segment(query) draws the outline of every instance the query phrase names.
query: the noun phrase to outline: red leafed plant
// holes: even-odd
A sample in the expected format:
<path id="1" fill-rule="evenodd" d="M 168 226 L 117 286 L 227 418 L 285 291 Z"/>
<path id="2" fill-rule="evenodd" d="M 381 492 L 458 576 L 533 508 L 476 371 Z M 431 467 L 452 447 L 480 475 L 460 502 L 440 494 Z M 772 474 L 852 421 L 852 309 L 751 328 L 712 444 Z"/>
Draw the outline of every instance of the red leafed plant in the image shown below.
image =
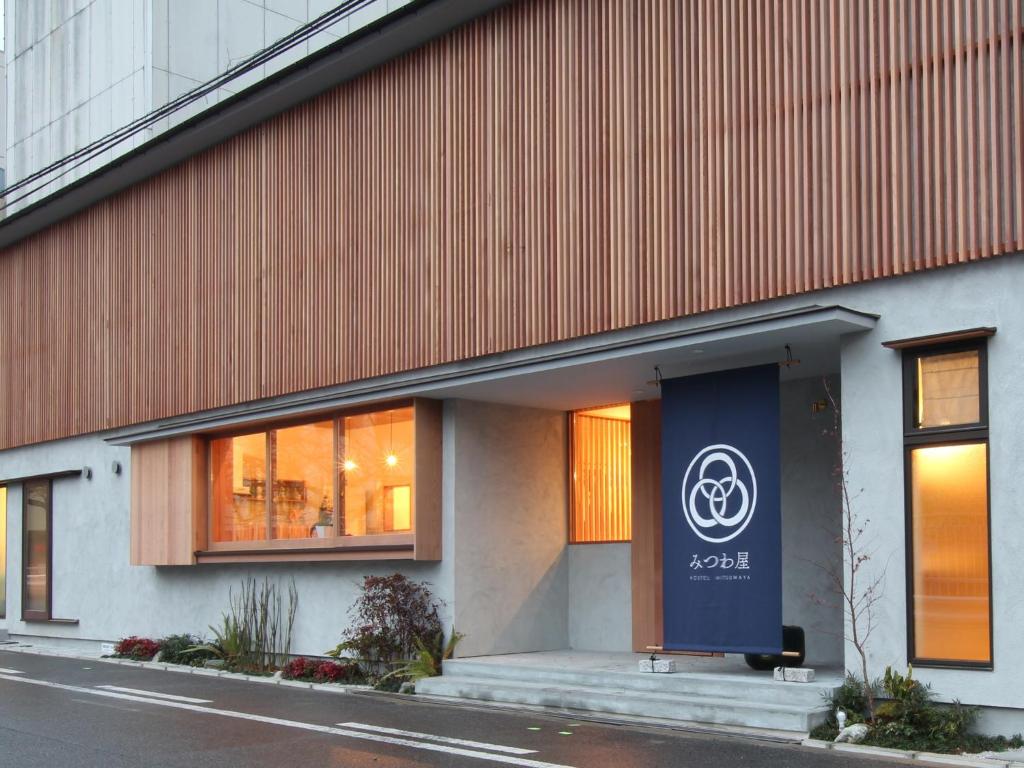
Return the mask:
<path id="1" fill-rule="evenodd" d="M 361 678 L 361 672 L 357 664 L 313 659 L 305 657 L 301 657 L 289 661 L 282 671 L 282 676 L 286 679 L 298 680 L 321 683 L 326 682 L 338 683 L 347 682 L 359 682 Z"/>
<path id="2" fill-rule="evenodd" d="M 114 656 L 131 659 L 139 661 L 151 661 L 161 648 L 157 641 L 147 638 L 141 638 L 137 636 L 130 636 L 121 640 L 116 644 Z"/>

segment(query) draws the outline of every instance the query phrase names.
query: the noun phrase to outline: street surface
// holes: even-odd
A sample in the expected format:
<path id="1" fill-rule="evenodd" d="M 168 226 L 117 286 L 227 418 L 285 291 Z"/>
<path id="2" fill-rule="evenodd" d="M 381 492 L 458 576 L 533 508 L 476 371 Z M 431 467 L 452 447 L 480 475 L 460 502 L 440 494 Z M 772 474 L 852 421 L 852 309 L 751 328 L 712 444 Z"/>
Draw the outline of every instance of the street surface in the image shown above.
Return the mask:
<path id="1" fill-rule="evenodd" d="M 29 655 L 0 650 L 0 766 L 15 768 L 139 768 L 215 768 L 281 766 L 330 766 L 388 768 L 423 766 L 557 768 L 677 768 L 717 766 L 865 768 L 906 763 L 874 760 L 742 737 L 698 734 L 662 729 L 590 723 L 559 716 L 418 701 L 414 697 L 368 693 L 332 693 L 63 658 Z"/>

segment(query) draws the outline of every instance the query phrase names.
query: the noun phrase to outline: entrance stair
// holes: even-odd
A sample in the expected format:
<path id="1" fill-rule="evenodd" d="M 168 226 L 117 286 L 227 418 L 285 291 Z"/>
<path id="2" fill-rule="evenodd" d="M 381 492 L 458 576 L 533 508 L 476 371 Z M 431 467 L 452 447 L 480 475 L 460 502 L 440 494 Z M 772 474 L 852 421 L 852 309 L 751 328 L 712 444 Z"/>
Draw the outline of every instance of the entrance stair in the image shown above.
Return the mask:
<path id="1" fill-rule="evenodd" d="M 661 656 L 675 659 L 679 671 L 669 674 L 637 672 L 638 654 L 612 654 L 558 651 L 450 660 L 445 662 L 443 676 L 418 681 L 416 694 L 548 708 L 569 712 L 594 713 L 669 722 L 805 733 L 823 721 L 828 713 L 827 698 L 842 681 L 840 674 L 832 670 L 812 683 L 775 682 L 771 672 L 755 672 L 745 667 L 742 657 L 709 657 Z"/>

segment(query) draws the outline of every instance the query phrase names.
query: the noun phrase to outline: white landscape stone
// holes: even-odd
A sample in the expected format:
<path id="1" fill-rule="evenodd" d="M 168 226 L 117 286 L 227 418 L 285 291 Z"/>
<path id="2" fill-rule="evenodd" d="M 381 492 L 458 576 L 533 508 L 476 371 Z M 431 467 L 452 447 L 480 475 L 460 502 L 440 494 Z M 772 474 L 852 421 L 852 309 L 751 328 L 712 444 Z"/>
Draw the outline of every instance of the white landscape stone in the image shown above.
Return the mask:
<path id="1" fill-rule="evenodd" d="M 648 659 L 643 659 L 639 661 L 639 671 L 647 673 L 675 673 L 677 670 L 675 660 L 661 659 L 654 660 Z"/>
<path id="2" fill-rule="evenodd" d="M 835 738 L 835 743 L 847 743 L 856 744 L 861 742 L 866 736 L 868 732 L 868 726 L 862 723 L 858 723 L 843 728 Z"/>
<path id="3" fill-rule="evenodd" d="M 808 683 L 815 681 L 815 670 L 808 668 L 786 668 L 784 672 L 786 682 L 793 682 Z"/>

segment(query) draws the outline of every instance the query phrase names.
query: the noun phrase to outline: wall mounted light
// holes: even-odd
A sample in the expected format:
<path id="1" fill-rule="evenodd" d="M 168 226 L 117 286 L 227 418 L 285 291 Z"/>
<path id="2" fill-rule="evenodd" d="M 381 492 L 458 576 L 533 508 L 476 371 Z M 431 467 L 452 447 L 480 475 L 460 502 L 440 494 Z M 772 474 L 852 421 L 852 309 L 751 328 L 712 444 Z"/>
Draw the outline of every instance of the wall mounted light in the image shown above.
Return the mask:
<path id="1" fill-rule="evenodd" d="M 90 466 L 85 466 L 82 471 L 82 475 L 85 479 L 90 480 L 92 479 L 92 470 Z"/>
<path id="2" fill-rule="evenodd" d="M 122 471 L 122 464 L 118 461 L 113 461 L 111 465 L 111 472 L 115 475 L 120 475 Z"/>

